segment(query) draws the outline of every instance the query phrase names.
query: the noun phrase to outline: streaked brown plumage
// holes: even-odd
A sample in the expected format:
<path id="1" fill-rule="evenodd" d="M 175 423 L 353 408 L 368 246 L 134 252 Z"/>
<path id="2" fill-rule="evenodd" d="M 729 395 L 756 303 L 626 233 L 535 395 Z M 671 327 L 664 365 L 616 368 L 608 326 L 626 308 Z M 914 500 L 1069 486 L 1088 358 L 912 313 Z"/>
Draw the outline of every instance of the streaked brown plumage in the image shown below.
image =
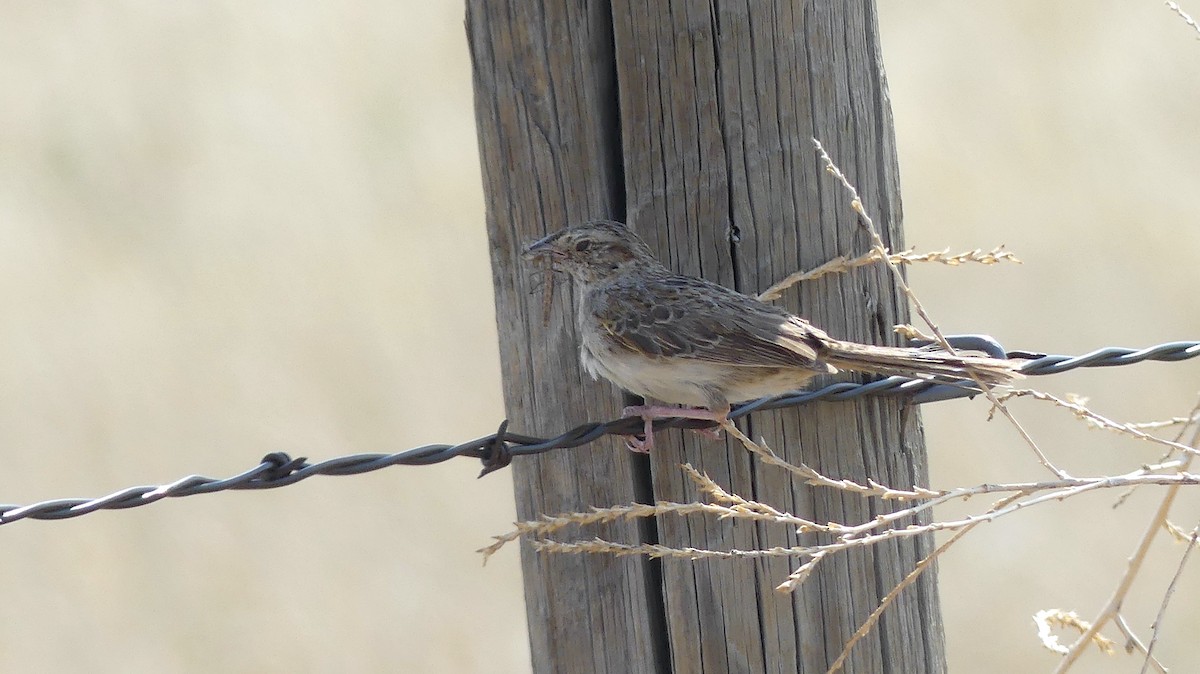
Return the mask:
<path id="1" fill-rule="evenodd" d="M 604 377 L 629 392 L 686 408 L 644 405 L 625 409 L 626 416 L 641 416 L 646 422 L 646 443 L 633 442 L 631 448 L 645 450 L 652 445 L 650 421 L 655 418 L 682 417 L 724 421 L 732 404 L 796 390 L 814 376 L 844 370 L 968 381 L 972 373 L 988 384 L 1002 384 L 1020 376 L 1009 361 L 913 348 L 875 346 L 837 340 L 810 323 L 779 308 L 706 280 L 674 274 L 657 261 L 643 241 L 619 222 L 597 221 L 559 231 L 529 245 L 524 255 L 529 259 L 546 258 L 573 278 L 576 291 L 582 363 L 593 377 Z"/>

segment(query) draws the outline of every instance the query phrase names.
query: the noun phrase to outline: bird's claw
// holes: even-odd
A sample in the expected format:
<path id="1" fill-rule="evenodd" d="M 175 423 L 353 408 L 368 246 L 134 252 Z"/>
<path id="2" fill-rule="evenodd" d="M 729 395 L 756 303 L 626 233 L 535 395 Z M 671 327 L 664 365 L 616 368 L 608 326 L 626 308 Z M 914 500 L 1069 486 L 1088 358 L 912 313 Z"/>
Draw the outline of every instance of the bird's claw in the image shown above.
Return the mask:
<path id="1" fill-rule="evenodd" d="M 634 435 L 624 436 L 626 449 L 632 452 L 643 454 L 649 454 L 653 445 L 652 436 L 649 436 L 650 439 L 643 440 L 638 436 Z"/>
<path id="2" fill-rule="evenodd" d="M 646 406 L 628 406 L 622 412 L 622 417 L 633 417 L 642 418 L 644 425 L 642 439 L 635 435 L 625 436 L 626 448 L 634 452 L 648 454 L 654 445 L 653 432 L 653 416 L 647 413 Z"/>

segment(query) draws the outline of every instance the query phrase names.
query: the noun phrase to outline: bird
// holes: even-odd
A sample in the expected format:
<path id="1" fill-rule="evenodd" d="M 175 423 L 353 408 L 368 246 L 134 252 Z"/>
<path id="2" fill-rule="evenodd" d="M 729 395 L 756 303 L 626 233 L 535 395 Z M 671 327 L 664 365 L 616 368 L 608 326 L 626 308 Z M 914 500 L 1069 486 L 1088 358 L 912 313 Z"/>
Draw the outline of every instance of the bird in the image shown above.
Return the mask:
<path id="1" fill-rule="evenodd" d="M 867 373 L 1001 385 L 1021 377 L 1013 361 L 974 355 L 960 355 L 928 348 L 877 346 L 836 339 L 800 316 L 708 280 L 674 273 L 658 260 L 644 241 L 624 224 L 610 220 L 595 220 L 561 229 L 527 245 L 522 254 L 527 261 L 549 262 L 552 270 L 569 274 L 575 289 L 581 365 L 595 379 L 605 378 L 625 391 L 662 403 L 625 407 L 623 415 L 644 420 L 643 440 L 627 438 L 629 449 L 646 453 L 653 447 L 652 420 L 664 418 L 700 419 L 725 424 L 732 405 L 801 389 L 812 377 L 846 370 Z"/>

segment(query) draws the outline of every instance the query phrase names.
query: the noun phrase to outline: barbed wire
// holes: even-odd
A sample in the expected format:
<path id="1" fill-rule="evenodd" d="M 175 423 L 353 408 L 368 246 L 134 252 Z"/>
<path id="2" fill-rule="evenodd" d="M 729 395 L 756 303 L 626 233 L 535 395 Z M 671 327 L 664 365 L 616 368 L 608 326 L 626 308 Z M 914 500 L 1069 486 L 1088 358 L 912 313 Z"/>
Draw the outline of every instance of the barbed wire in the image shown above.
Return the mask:
<path id="1" fill-rule="evenodd" d="M 513 458 L 586 445 L 605 435 L 628 435 L 640 432 L 644 426 L 641 418 L 621 418 L 608 422 L 588 422 L 550 439 L 509 432 L 507 419 L 501 423 L 496 433 L 456 445 L 430 444 L 391 454 L 354 454 L 310 464 L 305 457 L 293 458 L 282 452 L 267 454 L 255 468 L 223 480 L 194 474 L 164 485 L 135 486 L 95 499 L 74 498 L 49 500 L 24 506 L 0 504 L 0 526 L 25 519 L 52 520 L 72 518 L 100 510 L 113 510 L 142 506 L 164 499 L 234 490 L 272 489 L 287 486 L 318 475 L 339 476 L 354 475 L 398 465 L 428 465 L 459 457 L 476 458 L 484 463 L 479 478 L 509 465 Z M 1151 361 L 1176 362 L 1200 356 L 1200 341 L 1172 342 L 1144 349 L 1109 347 L 1078 356 L 1051 355 L 1024 351 L 1006 351 L 990 337 L 974 335 L 948 337 L 955 348 L 982 351 L 997 357 L 1027 360 L 1018 370 L 1026 376 L 1050 375 L 1082 367 L 1108 367 Z M 817 401 L 842 401 L 874 396 L 911 396 L 915 404 L 973 396 L 981 392 L 974 384 L 941 382 L 896 376 L 864 383 L 837 382 L 813 391 L 805 391 L 757 400 L 735 407 L 728 416 L 734 420 L 754 412 L 793 407 Z M 712 427 L 714 422 L 685 419 L 654 420 L 654 431 L 670 428 L 693 429 Z"/>

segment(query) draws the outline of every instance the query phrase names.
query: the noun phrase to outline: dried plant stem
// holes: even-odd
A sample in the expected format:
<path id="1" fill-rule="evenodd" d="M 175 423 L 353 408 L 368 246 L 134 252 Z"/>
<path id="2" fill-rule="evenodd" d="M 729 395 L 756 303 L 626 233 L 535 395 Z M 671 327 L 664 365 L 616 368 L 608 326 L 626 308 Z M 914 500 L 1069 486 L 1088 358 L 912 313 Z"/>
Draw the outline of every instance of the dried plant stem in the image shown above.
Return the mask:
<path id="1" fill-rule="evenodd" d="M 776 511 L 756 502 L 753 508 L 744 505 L 728 506 L 700 503 L 679 503 L 660 501 L 654 505 L 638 504 L 600 508 L 592 508 L 587 512 L 544 516 L 540 519 L 516 523 L 516 527 L 513 531 L 494 537 L 495 542 L 479 550 L 485 560 L 506 544 L 522 537 L 540 537 L 549 535 L 567 527 L 611 522 L 620 519 L 630 520 L 667 514 L 686 515 L 696 513 L 715 515 L 719 518 L 736 518 L 793 525 L 802 532 L 826 530 L 826 526 Z"/>
<path id="2" fill-rule="evenodd" d="M 875 248 L 887 262 L 898 284 L 912 303 L 914 308 L 925 323 L 932 331 L 939 345 L 947 352 L 952 354 L 956 352 L 948 342 L 938 326 L 931 319 L 922 304 L 904 278 L 898 266 L 889 260 L 886 247 L 873 222 L 866 210 L 856 189 L 834 162 L 817 139 L 813 137 L 812 141 L 828 171 L 840 181 L 851 197 L 851 207 L 858 215 L 872 236 Z M 1068 474 L 1053 464 L 1026 430 L 997 398 L 991 388 L 972 372 L 968 370 L 972 380 L 977 384 L 992 404 L 998 408 L 1014 427 L 1022 439 L 1033 451 L 1039 463 L 1060 478 L 1068 478 Z"/>
<path id="3" fill-rule="evenodd" d="M 1200 475 L 1181 473 L 1173 475 L 1161 475 L 1155 471 L 1176 469 L 1181 463 L 1175 462 L 1146 466 L 1125 475 L 1088 478 L 1068 478 L 1049 481 L 1022 483 L 988 484 L 945 490 L 932 490 L 916 487 L 912 490 L 901 490 L 871 482 L 869 486 L 860 485 L 848 480 L 834 480 L 824 476 L 806 465 L 796 466 L 781 459 L 764 443 L 755 443 L 730 423 L 723 428 L 750 451 L 771 464 L 788 470 L 812 486 L 823 486 L 868 496 L 899 500 L 921 500 L 922 502 L 903 509 L 881 514 L 866 522 L 855 526 L 833 523 L 822 525 L 822 530 L 839 533 L 844 538 L 851 538 L 891 524 L 947 502 L 992 493 L 1017 492 L 1018 497 L 1046 491 L 1054 492 L 1050 499 L 1067 498 L 1075 493 L 1062 493 L 1070 490 L 1085 491 L 1100 488 L 1113 488 L 1144 484 L 1183 484 L 1200 483 Z M 1016 507 L 1021 508 L 1032 503 L 1024 503 Z"/>
<path id="4" fill-rule="evenodd" d="M 1191 455 L 1200 454 L 1200 450 L 1178 442 L 1164 439 L 1144 432 L 1137 425 L 1117 422 L 1098 414 L 1079 403 L 1061 399 L 1053 395 L 1030 389 L 1018 389 L 1001 394 L 998 398 L 1002 402 L 1017 397 L 1031 397 L 1037 400 L 1049 402 L 1073 412 L 1077 418 L 1083 419 L 1099 429 L 1115 431 L 1129 435 L 1140 440 L 1147 441 L 1167 447 L 1172 450 Z"/>
<path id="5" fill-rule="evenodd" d="M 825 673 L 833 674 L 841 669 L 856 643 L 869 634 L 884 612 L 895 600 L 903 590 L 912 585 L 933 563 L 941 555 L 982 521 L 968 525 L 956 532 L 944 543 L 924 558 L 881 600 L 879 604 L 845 644 L 841 652 Z M 1001 500 L 993 509 L 1009 505 L 1021 495 L 1017 494 Z"/>
<path id="6" fill-rule="evenodd" d="M 941 497 L 948 492 L 936 491 L 915 486 L 912 490 L 897 489 L 869 480 L 869 485 L 861 485 L 850 480 L 834 480 L 823 475 L 805 464 L 795 465 L 781 458 L 763 441 L 756 443 L 746 436 L 729 420 L 722 424 L 723 430 L 742 443 L 745 448 L 762 459 L 766 464 L 782 468 L 801 478 L 807 483 L 814 486 L 823 486 L 851 492 L 866 496 L 875 496 L 890 500 L 910 500 Z"/>
<path id="7" fill-rule="evenodd" d="M 596 538 L 589 541 L 563 542 L 548 540 L 531 540 L 531 544 L 536 551 L 566 554 L 611 554 L 617 556 L 642 555 L 652 558 L 675 558 L 691 560 L 710 559 L 728 559 L 743 558 L 750 559 L 787 556 L 792 556 L 798 554 L 795 548 L 783 547 L 775 547 L 766 549 L 746 550 L 737 549 L 724 551 L 688 547 L 678 548 L 654 544 L 625 544 Z"/>
<path id="8" fill-rule="evenodd" d="M 1164 522 L 1164 527 L 1171 536 L 1178 542 L 1182 543 L 1186 543 L 1190 542 L 1191 534 L 1186 533 L 1181 527 L 1168 520 Z"/>
<path id="9" fill-rule="evenodd" d="M 1094 625 L 1082 619 L 1075 612 L 1056 609 L 1048 609 L 1037 612 L 1034 616 L 1034 621 L 1038 628 L 1039 639 L 1044 647 L 1054 652 L 1062 654 L 1066 653 L 1068 649 L 1058 643 L 1058 639 L 1052 633 L 1054 626 L 1073 628 L 1083 634 L 1088 633 Z M 1094 632 L 1088 639 L 1104 652 L 1110 655 L 1115 653 L 1114 642 L 1110 639 Z"/>
<path id="10" fill-rule="evenodd" d="M 1198 420 L 1194 415 L 1193 417 L 1174 417 L 1170 419 L 1147 422 L 1132 422 L 1125 424 L 1130 427 L 1141 430 L 1150 430 L 1193 423 Z"/>
<path id="11" fill-rule="evenodd" d="M 954 535 L 917 564 L 903 580 L 890 590 L 845 645 L 828 672 L 839 671 L 855 645 L 871 632 L 889 606 L 928 569 L 937 558 L 978 525 L 1039 504 L 1055 502 L 1100 489 L 1156 484 L 1168 486 L 1168 492 L 1130 561 L 1128 569 L 1100 616 L 1088 623 L 1074 614 L 1055 610 L 1039 613 L 1043 644 L 1065 655 L 1057 671 L 1067 671 L 1089 642 L 1110 650 L 1113 643 L 1100 635 L 1100 630 L 1111 620 L 1126 637 L 1128 643 L 1146 656 L 1144 666 L 1166 671 L 1152 654 L 1163 615 L 1175 588 L 1174 580 L 1164 596 L 1149 647 L 1136 636 L 1120 614 L 1121 604 L 1138 573 L 1155 532 L 1170 523 L 1165 518 L 1181 485 L 1200 485 L 1200 475 L 1186 472 L 1192 452 L 1179 459 L 1142 467 L 1125 475 L 1084 478 L 1067 477 L 1039 482 L 986 484 L 940 491 L 916 487 L 905 491 L 870 481 L 866 484 L 829 478 L 804 465 L 795 466 L 782 459 L 763 443 L 755 443 L 730 423 L 724 429 L 766 463 L 786 469 L 809 485 L 840 490 L 860 496 L 914 502 L 909 506 L 857 524 L 813 522 L 731 493 L 688 464 L 681 466 L 692 482 L 717 503 L 677 503 L 635 504 L 553 516 L 517 524 L 515 531 L 496 537 L 494 543 L 481 551 L 486 557 L 513 540 L 526 537 L 535 550 L 563 554 L 644 555 L 653 558 L 667 557 L 691 560 L 748 558 L 795 557 L 805 560 L 775 589 L 790 593 L 809 578 L 824 557 L 851 549 L 869 547 L 884 541 L 931 534 L 936 531 L 954 531 Z M 714 550 L 646 544 L 627 544 L 596 538 L 564 542 L 545 538 L 567 527 L 630 519 L 667 515 L 683 516 L 697 514 L 794 526 L 799 533 L 823 533 L 837 536 L 832 542 L 754 550 Z M 917 525 L 897 526 L 899 522 L 949 500 L 1007 491 L 1008 495 L 981 514 Z M 1082 404 L 1058 401 L 1095 425 L 1143 439 L 1145 434 L 1127 424 L 1119 424 L 1093 414 L 1081 414 Z M 1051 623 L 1078 629 L 1082 635 L 1069 647 L 1061 646 L 1049 633 Z M 1196 544 L 1198 527 L 1188 538 L 1189 547 L 1180 563 L 1180 570 Z M 1200 441 L 1200 423 L 1190 442 Z M 1179 441 L 1154 440 L 1175 448 Z M 1181 439 L 1190 426 L 1180 431 Z"/>
<path id="12" fill-rule="evenodd" d="M 1145 467 L 1124 475 L 1075 478 L 1028 483 L 985 484 L 944 491 L 906 492 L 885 487 L 878 488 L 893 493 L 906 494 L 905 498 L 922 501 L 909 507 L 886 513 L 856 525 L 833 522 L 819 523 L 779 511 L 764 504 L 729 494 L 689 465 L 682 467 L 705 491 L 733 504 L 659 502 L 654 505 L 638 504 L 591 509 L 587 512 L 561 514 L 518 523 L 513 531 L 494 537 L 495 542 L 479 551 L 487 558 L 508 543 L 521 538 L 539 539 L 569 527 L 672 514 L 679 516 L 701 514 L 793 526 L 801 533 L 819 532 L 838 535 L 835 542 L 817 545 L 773 548 L 772 555 L 783 554 L 808 557 L 873 545 L 882 541 L 915 536 L 942 530 L 956 531 L 998 518 L 1032 506 L 1059 501 L 1096 490 L 1147 484 L 1170 486 L 1200 485 L 1200 474 L 1182 472 L 1163 474 L 1152 471 L 1175 468 L 1180 462 Z M 1003 506 L 996 506 L 982 514 L 893 529 L 886 527 L 947 501 L 994 493 L 1012 493 Z M 689 558 L 747 556 L 753 551 L 733 551 L 702 555 L 690 549 L 672 549 L 661 546 L 631 546 L 604 541 L 595 539 L 585 544 L 571 544 L 534 540 L 539 549 L 560 552 L 613 552 L 619 554 L 641 553 L 656 556 L 672 554 Z M 837 481 L 818 475 L 809 482 L 856 493 L 872 489 L 846 481 Z"/>
<path id="13" fill-rule="evenodd" d="M 1192 532 L 1183 554 L 1161 602 L 1160 607 L 1152 626 L 1151 640 L 1145 651 L 1145 659 L 1141 672 L 1145 674 L 1152 661 L 1158 662 L 1152 658 L 1152 654 L 1161 633 L 1161 628 L 1167 607 L 1174 594 L 1177 585 L 1189 557 L 1197 545 L 1198 537 L 1200 537 L 1200 524 Z"/>
<path id="14" fill-rule="evenodd" d="M 1200 25 L 1176 3 L 1171 1 L 1163 3 L 1172 11 L 1182 18 L 1186 24 L 1195 30 L 1198 34 L 1196 39 L 1200 39 Z"/>
<path id="15" fill-rule="evenodd" d="M 1139 637 L 1135 633 L 1122 614 L 1118 612 L 1114 619 L 1114 623 L 1122 634 L 1126 639 L 1126 651 L 1129 652 L 1136 650 L 1146 656 L 1146 660 L 1144 664 L 1148 663 L 1154 665 L 1157 670 L 1163 674 L 1167 674 L 1168 670 L 1158 659 L 1151 656 L 1149 650 Z"/>
<path id="16" fill-rule="evenodd" d="M 1179 440 L 1186 431 L 1187 427 L 1192 424 L 1200 423 L 1200 400 L 1195 404 L 1183 422 L 1183 427 L 1175 441 Z M 1188 536 L 1168 520 L 1164 522 L 1164 526 L 1176 539 L 1182 541 Z M 1137 487 L 1133 486 L 1121 493 L 1113 505 L 1114 509 L 1122 506 L 1131 495 L 1136 491 Z M 1171 448 L 1161 457 L 1160 461 L 1165 461 L 1174 455 L 1174 449 Z M 1145 424 L 1126 424 L 1133 428 L 1141 430 Z"/>
<path id="17" fill-rule="evenodd" d="M 794 285 L 830 274 L 847 272 L 855 268 L 872 264 L 885 259 L 878 249 L 874 248 L 867 253 L 852 259 L 840 255 L 808 271 L 795 272 L 756 296 L 761 301 L 771 301 L 779 298 L 785 290 Z M 909 264 L 919 262 L 932 262 L 955 266 L 970 262 L 988 265 L 996 264 L 1002 261 L 1021 263 L 1012 253 L 1000 246 L 986 252 L 978 249 L 950 255 L 949 249 L 919 254 L 912 249 L 887 255 L 886 259 L 895 264 Z"/>
<path id="18" fill-rule="evenodd" d="M 1179 485 L 1174 485 L 1168 489 L 1130 558 L 1125 572 L 1109 599 L 1089 628 L 1077 641 L 1072 644 L 1055 670 L 1056 674 L 1067 672 L 1075 664 L 1089 640 L 1110 620 L 1118 613 L 1144 561 L 1154 537 L 1167 520 L 1170 509 L 1174 502 L 1179 490 Z M 1197 424 L 1190 440 L 1187 444 L 1194 447 L 1200 440 L 1200 424 Z M 1182 459 L 1180 472 L 1186 471 L 1192 460 L 1194 454 L 1188 454 Z M 1179 440 L 1187 430 L 1186 426 L 1180 433 Z"/>

